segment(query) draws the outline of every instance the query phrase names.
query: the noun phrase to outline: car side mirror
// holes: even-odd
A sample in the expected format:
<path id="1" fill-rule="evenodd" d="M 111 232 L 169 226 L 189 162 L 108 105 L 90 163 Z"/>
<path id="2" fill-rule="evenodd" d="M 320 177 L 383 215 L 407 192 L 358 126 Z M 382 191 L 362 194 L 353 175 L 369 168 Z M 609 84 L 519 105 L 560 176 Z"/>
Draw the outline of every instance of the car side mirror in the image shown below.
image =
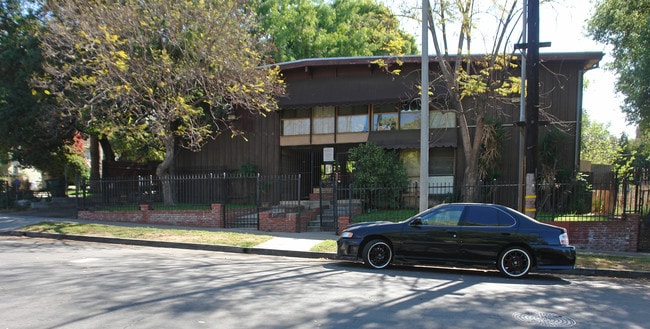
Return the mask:
<path id="1" fill-rule="evenodd" d="M 415 218 L 412 222 L 411 220 L 410 226 L 420 226 L 422 225 L 422 221 L 420 217 Z"/>

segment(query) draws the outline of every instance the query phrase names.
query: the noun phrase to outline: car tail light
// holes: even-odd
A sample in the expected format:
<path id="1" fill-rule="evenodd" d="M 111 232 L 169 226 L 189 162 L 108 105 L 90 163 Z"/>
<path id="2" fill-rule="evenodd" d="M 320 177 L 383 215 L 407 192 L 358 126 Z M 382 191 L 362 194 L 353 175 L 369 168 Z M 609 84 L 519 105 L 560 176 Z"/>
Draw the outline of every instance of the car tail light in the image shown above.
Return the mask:
<path id="1" fill-rule="evenodd" d="M 565 232 L 561 234 L 560 233 L 559 238 L 560 244 L 563 246 L 569 246 L 569 238 L 567 233 Z"/>

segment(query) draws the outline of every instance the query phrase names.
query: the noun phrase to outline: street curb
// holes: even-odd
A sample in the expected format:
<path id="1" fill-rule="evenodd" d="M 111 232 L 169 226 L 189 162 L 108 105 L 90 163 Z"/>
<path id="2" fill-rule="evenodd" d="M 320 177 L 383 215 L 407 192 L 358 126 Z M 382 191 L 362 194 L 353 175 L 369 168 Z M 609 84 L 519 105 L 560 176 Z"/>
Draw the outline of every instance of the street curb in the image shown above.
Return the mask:
<path id="1" fill-rule="evenodd" d="M 589 276 L 593 276 L 610 277 L 617 278 L 640 279 L 650 279 L 650 272 L 646 271 L 615 270 L 603 269 L 597 269 L 578 268 L 571 270 L 560 270 L 544 273 L 555 273 L 572 275 Z"/>
<path id="2" fill-rule="evenodd" d="M 222 245 L 214 245 L 190 243 L 144 240 L 117 238 L 63 234 L 55 233 L 32 232 L 22 231 L 10 231 L 6 232 L 0 232 L 0 235 L 21 236 L 35 238 L 45 238 L 61 240 L 71 240 L 89 242 L 143 246 L 161 248 L 170 248 L 209 251 L 251 254 L 290 257 L 322 259 L 337 259 L 336 254 L 332 253 L 302 251 L 282 250 L 269 249 L 250 247 L 242 247 Z"/>
<path id="3" fill-rule="evenodd" d="M 268 249 L 251 247 L 241 247 L 221 245 L 213 245 L 189 243 L 144 240 L 117 238 L 52 233 L 17 231 L 8 231 L 6 232 L 0 232 L 0 235 L 21 236 L 35 238 L 45 238 L 61 240 L 71 240 L 89 242 L 129 245 L 163 248 L 174 248 L 181 249 L 237 253 L 301 258 L 323 259 L 338 260 L 337 255 L 333 253 L 300 251 Z M 636 279 L 650 279 L 650 271 L 609 270 L 605 269 L 593 269 L 578 268 L 571 270 L 535 271 L 539 273 L 561 274 L 585 276 L 592 276 Z"/>

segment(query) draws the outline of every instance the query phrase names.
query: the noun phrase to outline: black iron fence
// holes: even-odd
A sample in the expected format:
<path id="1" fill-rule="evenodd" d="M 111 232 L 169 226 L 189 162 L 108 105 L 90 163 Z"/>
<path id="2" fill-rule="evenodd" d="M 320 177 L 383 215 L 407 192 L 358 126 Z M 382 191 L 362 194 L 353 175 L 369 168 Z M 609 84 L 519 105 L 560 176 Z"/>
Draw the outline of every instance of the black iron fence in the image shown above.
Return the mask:
<path id="1" fill-rule="evenodd" d="M 629 214 L 647 214 L 650 197 L 650 184 L 641 183 L 635 184 L 603 184 L 595 185 L 582 182 L 569 184 L 537 185 L 537 210 L 536 219 L 544 221 L 587 221 L 618 220 Z M 339 207 L 347 207 L 346 213 L 352 214 L 352 221 L 379 220 L 396 220 L 399 215 L 403 220 L 419 211 L 419 187 L 414 184 L 403 187 L 359 187 L 352 185 L 338 187 Z M 503 184 L 493 182 L 474 186 L 456 187 L 450 184 L 433 184 L 428 187 L 428 205 L 433 206 L 440 203 L 461 202 L 472 202 L 500 204 L 516 209 L 520 209 L 525 187 L 518 184 Z"/>
<path id="2" fill-rule="evenodd" d="M 257 214 L 264 209 L 281 212 L 293 207 L 292 212 L 299 211 L 305 206 L 300 202 L 305 193 L 301 189 L 301 175 L 271 176 L 225 174 L 212 174 L 158 177 L 154 176 L 143 176 L 124 178 L 110 178 L 82 183 L 80 209 L 137 209 L 138 205 L 146 204 L 152 209 L 187 209 L 207 207 L 215 203 L 224 203 L 229 214 L 225 222 L 232 221 L 230 225 L 252 227 L 257 225 Z M 628 214 L 647 214 L 650 195 L 650 183 L 603 184 L 597 185 L 580 182 L 571 184 L 537 185 L 537 219 L 545 221 L 573 221 L 617 220 Z M 350 215 L 353 222 L 382 219 L 405 219 L 419 210 L 419 188 L 417 184 L 401 187 L 360 187 L 352 184 L 345 186 L 335 186 L 325 206 L 320 202 L 319 207 L 332 207 L 340 215 Z M 435 184 L 428 186 L 428 206 L 453 202 L 476 202 L 501 204 L 519 210 L 524 187 L 518 184 L 506 184 L 491 182 L 472 186 L 458 187 L 453 185 Z"/>
<path id="3" fill-rule="evenodd" d="M 296 200 L 299 194 L 299 175 L 273 176 L 225 174 L 184 175 L 159 177 L 153 175 L 145 176 L 114 178 L 106 178 L 99 180 L 89 180 L 82 183 L 82 208 L 117 208 L 135 206 L 146 204 L 154 208 L 160 209 L 183 206 L 208 206 L 214 203 L 245 205 L 275 204 L 282 200 Z"/>
<path id="4" fill-rule="evenodd" d="M 299 209 L 300 201 L 300 175 L 271 176 L 228 174 L 217 174 L 187 175 L 158 177 L 154 175 L 117 178 L 106 178 L 99 180 L 92 180 L 82 183 L 80 209 L 85 210 L 125 210 L 138 209 L 142 204 L 153 210 L 192 210 L 209 209 L 211 204 L 225 204 L 225 209 L 223 221 L 225 227 L 250 228 L 259 228 L 259 212 L 264 211 L 285 211 L 286 208 Z"/>

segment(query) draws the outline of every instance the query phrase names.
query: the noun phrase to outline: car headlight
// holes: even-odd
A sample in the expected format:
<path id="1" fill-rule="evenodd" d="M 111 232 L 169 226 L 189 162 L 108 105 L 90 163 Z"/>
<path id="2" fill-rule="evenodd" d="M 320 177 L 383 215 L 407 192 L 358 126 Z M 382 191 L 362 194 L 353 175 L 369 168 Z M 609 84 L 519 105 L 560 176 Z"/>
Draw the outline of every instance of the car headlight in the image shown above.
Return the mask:
<path id="1" fill-rule="evenodd" d="M 354 232 L 349 231 L 345 231 L 341 233 L 341 237 L 344 238 L 352 238 L 354 234 L 352 233 Z"/>

